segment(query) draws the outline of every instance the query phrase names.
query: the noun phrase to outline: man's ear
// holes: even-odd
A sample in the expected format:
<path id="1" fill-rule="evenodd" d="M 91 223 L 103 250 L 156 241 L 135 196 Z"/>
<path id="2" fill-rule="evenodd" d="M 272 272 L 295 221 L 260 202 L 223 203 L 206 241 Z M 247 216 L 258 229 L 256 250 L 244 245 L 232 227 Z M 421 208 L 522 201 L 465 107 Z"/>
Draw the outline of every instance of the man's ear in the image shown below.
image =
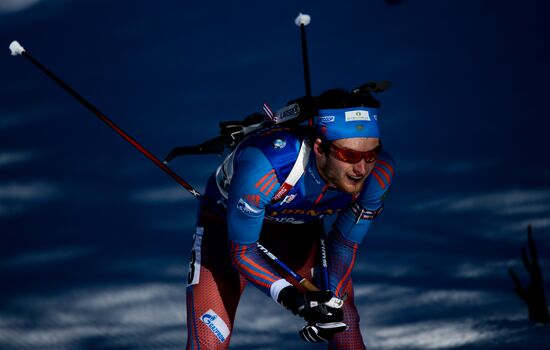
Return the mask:
<path id="1" fill-rule="evenodd" d="M 322 146 L 321 147 L 322 141 L 320 138 L 317 138 L 314 143 L 313 148 L 314 154 L 317 156 L 326 156 Z"/>

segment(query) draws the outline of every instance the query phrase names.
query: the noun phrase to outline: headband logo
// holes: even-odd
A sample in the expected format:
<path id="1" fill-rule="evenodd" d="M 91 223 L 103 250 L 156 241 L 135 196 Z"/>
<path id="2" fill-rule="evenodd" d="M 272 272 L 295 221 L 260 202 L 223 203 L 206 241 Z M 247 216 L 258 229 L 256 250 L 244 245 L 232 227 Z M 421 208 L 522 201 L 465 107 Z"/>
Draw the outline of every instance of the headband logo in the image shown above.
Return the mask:
<path id="1" fill-rule="evenodd" d="M 320 122 L 326 122 L 324 123 L 334 122 L 335 118 L 335 116 L 321 116 L 319 119 Z"/>
<path id="2" fill-rule="evenodd" d="M 345 120 L 346 122 L 351 121 L 371 121 L 369 114 L 369 112 L 365 110 L 356 110 L 352 111 L 346 111 L 345 114 Z"/>

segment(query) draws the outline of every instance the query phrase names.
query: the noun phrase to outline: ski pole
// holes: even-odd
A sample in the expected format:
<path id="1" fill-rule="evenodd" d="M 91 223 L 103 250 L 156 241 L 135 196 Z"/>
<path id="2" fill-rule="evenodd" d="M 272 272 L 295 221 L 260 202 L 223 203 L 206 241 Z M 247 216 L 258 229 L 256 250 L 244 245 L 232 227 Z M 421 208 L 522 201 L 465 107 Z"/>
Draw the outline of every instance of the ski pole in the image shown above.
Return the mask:
<path id="1" fill-rule="evenodd" d="M 310 15 L 299 13 L 295 20 L 295 24 L 300 27 L 302 55 L 303 60 L 304 78 L 306 98 L 311 98 L 312 96 L 308 54 L 307 45 L 306 32 L 305 27 L 310 24 L 311 20 Z M 320 242 L 321 268 L 322 276 L 323 289 L 329 290 L 328 269 L 325 241 L 321 237 Z M 311 127 L 313 124 L 313 120 L 310 118 L 308 122 Z"/>
<path id="2" fill-rule="evenodd" d="M 9 46 L 12 56 L 21 55 L 27 59 L 56 83 L 105 123 L 138 150 L 164 171 L 193 195 L 198 198 L 202 197 L 198 191 L 169 168 L 144 147 L 138 143 L 135 139 L 130 136 L 111 120 L 97 109 L 94 105 L 84 98 L 77 92 L 52 72 L 33 57 L 16 41 L 13 41 Z"/>
<path id="3" fill-rule="evenodd" d="M 330 290 L 329 278 L 328 273 L 328 269 L 327 254 L 326 249 L 325 240 L 322 236 L 320 239 L 320 245 L 321 267 L 322 273 L 323 275 L 321 279 L 322 281 L 322 288 L 325 290 Z"/>
<path id="4" fill-rule="evenodd" d="M 311 97 L 312 95 L 311 88 L 311 84 L 308 55 L 306 35 L 305 26 L 309 25 L 311 18 L 309 15 L 300 13 L 295 20 L 295 24 L 300 27 L 301 37 L 301 43 L 303 63 L 304 73 L 304 77 L 306 96 Z"/>
<path id="5" fill-rule="evenodd" d="M 300 27 L 301 41 L 302 54 L 304 75 L 305 91 L 306 95 L 305 98 L 308 103 L 311 104 L 313 99 L 312 97 L 311 84 L 311 80 L 310 75 L 308 53 L 307 47 L 306 32 L 305 28 L 311 21 L 311 17 L 306 14 L 299 13 L 295 20 L 295 24 Z M 308 124 L 310 127 L 313 126 L 313 120 L 310 116 L 308 119 Z"/>
<path id="6" fill-rule="evenodd" d="M 285 264 L 281 261 L 273 254 L 267 250 L 264 246 L 259 243 L 257 243 L 258 248 L 267 256 L 289 274 L 304 287 L 307 291 L 319 291 L 320 289 L 315 286 L 312 282 L 295 272 Z"/>
<path id="7" fill-rule="evenodd" d="M 215 211 L 220 214 L 219 206 L 207 197 L 203 195 L 192 186 L 180 177 L 165 164 L 161 161 L 102 113 L 92 104 L 56 75 L 29 54 L 17 41 L 13 41 L 9 46 L 12 56 L 16 56 L 21 55 L 27 59 L 78 101 L 105 123 L 115 131 L 128 142 L 170 176 L 194 196 Z M 311 282 L 303 278 L 289 268 L 288 266 L 271 254 L 270 258 L 282 268 L 286 271 L 301 284 L 305 287 L 310 285 L 316 288 Z M 308 282 L 302 282 L 303 279 Z"/>

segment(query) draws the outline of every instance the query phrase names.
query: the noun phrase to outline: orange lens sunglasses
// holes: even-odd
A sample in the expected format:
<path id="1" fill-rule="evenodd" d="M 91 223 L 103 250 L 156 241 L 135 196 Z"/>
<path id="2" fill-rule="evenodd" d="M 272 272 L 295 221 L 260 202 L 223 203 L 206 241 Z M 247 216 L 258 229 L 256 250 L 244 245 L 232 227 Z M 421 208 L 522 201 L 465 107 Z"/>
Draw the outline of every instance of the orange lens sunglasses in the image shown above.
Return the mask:
<path id="1" fill-rule="evenodd" d="M 374 149 L 370 151 L 362 152 L 348 149 L 340 147 L 329 141 L 324 141 L 329 143 L 330 147 L 333 151 L 335 158 L 339 160 L 350 164 L 354 164 L 358 163 L 363 158 L 367 163 L 371 163 L 376 161 L 377 157 L 380 152 L 381 148 L 380 144 Z"/>

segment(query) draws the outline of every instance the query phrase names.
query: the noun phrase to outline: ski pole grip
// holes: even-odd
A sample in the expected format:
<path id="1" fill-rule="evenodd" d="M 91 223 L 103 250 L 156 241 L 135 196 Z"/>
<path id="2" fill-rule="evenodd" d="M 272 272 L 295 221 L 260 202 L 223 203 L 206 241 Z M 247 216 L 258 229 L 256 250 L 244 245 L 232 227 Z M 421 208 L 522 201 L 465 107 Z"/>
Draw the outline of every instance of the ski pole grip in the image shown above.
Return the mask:
<path id="1" fill-rule="evenodd" d="M 321 290 L 312 283 L 312 282 L 305 278 L 303 278 L 299 283 L 308 291 L 319 291 Z"/>

